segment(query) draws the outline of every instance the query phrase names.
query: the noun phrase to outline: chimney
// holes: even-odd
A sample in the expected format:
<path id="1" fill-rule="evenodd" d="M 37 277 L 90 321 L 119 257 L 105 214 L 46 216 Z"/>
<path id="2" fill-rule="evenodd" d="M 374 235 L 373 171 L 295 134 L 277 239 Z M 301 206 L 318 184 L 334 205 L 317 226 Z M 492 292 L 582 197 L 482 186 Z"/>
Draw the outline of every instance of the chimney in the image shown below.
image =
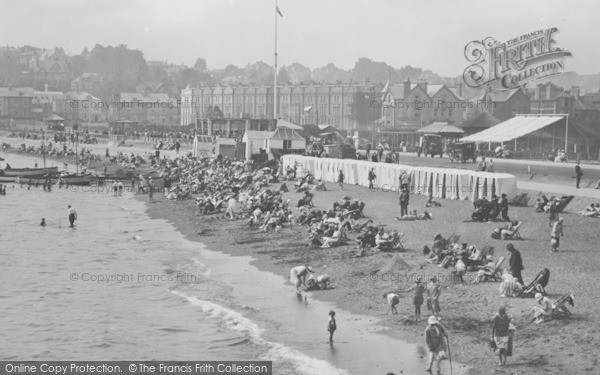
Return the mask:
<path id="1" fill-rule="evenodd" d="M 420 83 L 419 84 L 426 93 L 427 91 L 427 85 L 428 85 L 426 81 Z"/>
<path id="2" fill-rule="evenodd" d="M 541 100 L 541 93 L 543 85 L 544 84 L 538 83 L 535 90 L 534 100 Z"/>
<path id="3" fill-rule="evenodd" d="M 46 84 L 44 85 L 45 89 L 45 92 L 48 92 L 48 84 Z"/>
<path id="4" fill-rule="evenodd" d="M 571 91 L 571 96 L 575 97 L 576 98 L 580 96 L 580 87 L 578 86 L 572 86 Z"/>
<path id="5" fill-rule="evenodd" d="M 411 82 L 409 77 L 408 79 L 404 81 L 403 86 L 404 84 L 404 96 L 406 97 L 410 91 L 411 89 Z"/>
<path id="6" fill-rule="evenodd" d="M 458 95 L 461 99 L 463 96 L 463 85 L 462 83 L 458 83 L 457 85 L 458 91 Z"/>

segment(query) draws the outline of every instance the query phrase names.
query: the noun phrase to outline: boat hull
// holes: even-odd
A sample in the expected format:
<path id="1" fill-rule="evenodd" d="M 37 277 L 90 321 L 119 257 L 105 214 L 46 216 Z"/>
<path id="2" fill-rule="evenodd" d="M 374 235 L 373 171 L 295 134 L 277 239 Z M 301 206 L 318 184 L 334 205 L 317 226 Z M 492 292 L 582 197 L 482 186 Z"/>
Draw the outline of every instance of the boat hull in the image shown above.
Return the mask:
<path id="1" fill-rule="evenodd" d="M 16 177 L 12 177 L 0 176 L 0 183 L 14 182 Z"/>
<path id="2" fill-rule="evenodd" d="M 51 167 L 49 168 L 19 168 L 3 169 L 3 177 L 30 177 L 50 175 L 58 173 L 58 167 Z"/>
<path id="3" fill-rule="evenodd" d="M 63 184 L 68 185 L 90 185 L 92 178 L 91 174 L 86 174 L 88 175 L 75 175 L 61 176 L 59 181 Z"/>

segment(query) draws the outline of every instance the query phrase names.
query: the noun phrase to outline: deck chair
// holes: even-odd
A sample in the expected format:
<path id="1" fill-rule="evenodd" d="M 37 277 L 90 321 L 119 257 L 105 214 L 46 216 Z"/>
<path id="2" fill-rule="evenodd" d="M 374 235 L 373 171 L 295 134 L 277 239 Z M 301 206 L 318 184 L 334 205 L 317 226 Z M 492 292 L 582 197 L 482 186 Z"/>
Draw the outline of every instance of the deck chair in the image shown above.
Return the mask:
<path id="1" fill-rule="evenodd" d="M 533 298 L 537 292 L 546 295 L 545 288 L 549 282 L 550 272 L 547 268 L 542 269 L 530 284 L 524 287 L 519 297 L 524 298 Z"/>
<path id="2" fill-rule="evenodd" d="M 325 248 L 328 247 L 332 247 L 344 245 L 348 239 L 346 232 L 344 228 L 341 228 L 340 231 L 339 235 L 336 237 L 331 237 L 330 236 L 329 241 L 324 240 L 328 237 L 324 237 L 322 243 L 323 241 L 323 246 L 321 246 Z M 325 246 L 326 242 L 329 246 Z"/>
<path id="3" fill-rule="evenodd" d="M 509 239 L 522 239 L 521 234 L 520 236 L 519 230 L 521 227 L 523 223 L 523 221 L 519 221 L 512 231 L 512 233 L 507 233 L 501 238 L 506 240 Z"/>
<path id="4" fill-rule="evenodd" d="M 488 256 L 493 256 L 494 252 L 494 247 L 487 245 L 481 250 L 481 252 L 480 256 L 478 260 L 479 261 L 483 261 L 484 263 L 487 257 Z"/>
<path id="5" fill-rule="evenodd" d="M 568 317 L 572 315 L 572 314 L 566 306 L 567 303 L 574 307 L 574 298 L 573 294 L 569 293 L 562 296 L 556 301 L 553 304 L 552 317 L 557 318 Z"/>
<path id="6" fill-rule="evenodd" d="M 373 220 L 369 219 L 364 223 L 359 226 L 354 226 L 356 227 L 352 228 L 354 232 L 359 233 L 363 231 L 368 225 L 373 223 Z"/>
<path id="7" fill-rule="evenodd" d="M 395 250 L 400 251 L 405 251 L 405 249 L 402 242 L 405 235 L 405 233 L 399 233 L 395 244 L 394 247 Z"/>
<path id="8" fill-rule="evenodd" d="M 482 276 L 482 280 L 478 280 L 485 282 L 490 281 L 494 282 L 503 280 L 502 279 L 502 273 L 500 268 L 505 259 L 504 257 L 500 257 L 496 263 L 493 270 L 489 271 L 484 271 L 483 275 Z M 478 277 L 479 279 L 479 274 Z"/>

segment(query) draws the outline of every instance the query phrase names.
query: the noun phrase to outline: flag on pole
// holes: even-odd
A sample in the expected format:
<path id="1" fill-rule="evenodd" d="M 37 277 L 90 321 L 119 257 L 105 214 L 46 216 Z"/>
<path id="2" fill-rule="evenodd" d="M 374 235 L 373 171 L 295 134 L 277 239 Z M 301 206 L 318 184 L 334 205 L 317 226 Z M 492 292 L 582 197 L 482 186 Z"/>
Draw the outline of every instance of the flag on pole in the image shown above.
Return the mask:
<path id="1" fill-rule="evenodd" d="M 277 5 L 276 6 L 276 11 L 279 15 L 279 16 L 283 17 L 283 16 Z"/>

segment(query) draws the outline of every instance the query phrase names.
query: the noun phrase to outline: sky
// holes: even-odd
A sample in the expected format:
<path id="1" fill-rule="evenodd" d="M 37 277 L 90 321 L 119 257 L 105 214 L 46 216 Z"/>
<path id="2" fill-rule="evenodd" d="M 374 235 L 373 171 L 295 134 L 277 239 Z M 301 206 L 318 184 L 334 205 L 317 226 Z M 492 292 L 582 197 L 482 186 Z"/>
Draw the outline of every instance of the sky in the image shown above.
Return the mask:
<path id="1" fill-rule="evenodd" d="M 500 41 L 505 41 L 536 30 L 557 27 L 559 31 L 555 38 L 558 46 L 571 52 L 574 57 L 566 59 L 566 70 L 586 74 L 600 73 L 600 1 L 594 0 L 493 0 L 278 0 L 278 6 L 283 16 L 277 19 L 279 66 L 298 62 L 312 69 L 332 63 L 343 69 L 351 69 L 360 57 L 367 57 L 375 61 L 383 61 L 397 68 L 408 65 L 424 68 L 446 77 L 460 76 L 468 64 L 464 56 L 464 48 L 469 42 L 490 36 Z M 198 57 L 205 57 L 209 69 L 217 69 L 232 64 L 242 67 L 260 60 L 272 65 L 275 39 L 275 0 L 21 0 L 0 0 L 0 45 L 47 47 L 63 47 L 68 54 L 78 54 L 86 47 L 126 44 L 129 48 L 142 50 L 147 60 L 163 60 L 192 66 Z"/>

